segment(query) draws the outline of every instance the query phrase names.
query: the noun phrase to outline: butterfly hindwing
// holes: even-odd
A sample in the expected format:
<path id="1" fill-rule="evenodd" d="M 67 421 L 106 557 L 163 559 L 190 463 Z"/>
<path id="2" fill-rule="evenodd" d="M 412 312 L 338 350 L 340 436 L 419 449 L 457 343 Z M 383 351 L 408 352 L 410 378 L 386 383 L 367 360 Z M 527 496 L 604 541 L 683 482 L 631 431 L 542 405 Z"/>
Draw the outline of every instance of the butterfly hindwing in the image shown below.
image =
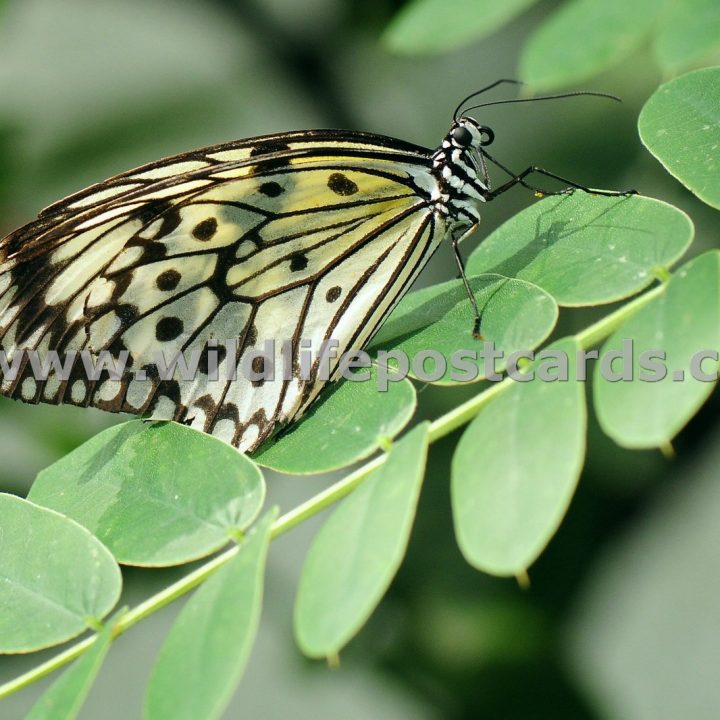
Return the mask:
<path id="1" fill-rule="evenodd" d="M 36 221 L 6 237 L 0 244 L 0 342 L 10 365 L 14 356 L 22 357 L 16 377 L 3 376 L 0 392 L 29 402 L 72 403 L 178 420 L 217 435 L 243 450 L 253 450 L 276 426 L 300 415 L 323 386 L 316 362 L 309 378 L 300 377 L 299 339 L 311 340 L 312 351 L 331 336 L 339 342 L 338 352 L 362 347 L 424 264 L 446 230 L 430 209 L 428 151 L 381 137 L 333 131 L 262 137 L 190 153 L 127 172 L 48 207 Z M 277 374 L 282 374 L 282 342 L 293 341 L 292 376 L 271 381 L 213 372 L 215 364 L 241 364 L 250 350 L 264 350 L 273 341 Z M 106 369 L 90 378 L 79 357 L 69 366 L 72 351 L 126 361 L 125 370 L 116 378 Z M 162 377 L 156 361 L 159 350 L 168 362 L 180 355 L 187 361 L 197 360 L 197 373 Z M 43 377 L 29 361 L 27 349 L 41 357 L 56 351 L 66 373 L 53 368 Z M 256 357 L 255 371 L 267 360 Z"/>

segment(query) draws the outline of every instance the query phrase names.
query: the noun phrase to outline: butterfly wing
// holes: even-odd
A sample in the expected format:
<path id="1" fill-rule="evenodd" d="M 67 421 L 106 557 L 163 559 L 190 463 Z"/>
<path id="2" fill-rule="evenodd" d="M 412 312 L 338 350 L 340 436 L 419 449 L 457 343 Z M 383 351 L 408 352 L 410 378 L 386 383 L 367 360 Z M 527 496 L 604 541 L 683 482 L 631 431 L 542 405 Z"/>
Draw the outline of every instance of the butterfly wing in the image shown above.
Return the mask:
<path id="1" fill-rule="evenodd" d="M 360 133 L 318 131 L 265 137 L 196 151 L 148 165 L 91 187 L 45 209 L 36 220 L 0 241 L 0 341 L 7 363 L 0 385 L 0 393 L 29 402 L 68 403 L 177 420 L 218 436 L 244 450 L 252 450 L 270 435 L 277 423 L 286 423 L 301 415 L 323 387 L 318 352 L 323 340 L 336 339 L 339 353 L 364 346 L 411 283 L 446 232 L 442 220 L 432 212 L 429 151 L 386 138 Z M 310 340 L 311 372 L 301 372 L 300 339 Z M 338 374 L 337 359 L 329 363 L 331 378 Z M 267 363 L 275 365 L 276 377 L 268 380 Z"/>

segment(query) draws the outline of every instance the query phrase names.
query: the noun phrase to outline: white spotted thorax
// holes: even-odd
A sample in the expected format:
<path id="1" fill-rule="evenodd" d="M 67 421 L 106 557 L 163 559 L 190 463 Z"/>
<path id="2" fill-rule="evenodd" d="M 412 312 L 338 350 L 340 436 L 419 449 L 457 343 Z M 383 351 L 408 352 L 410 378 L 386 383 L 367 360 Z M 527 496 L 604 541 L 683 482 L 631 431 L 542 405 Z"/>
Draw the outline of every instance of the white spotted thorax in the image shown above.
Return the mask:
<path id="1" fill-rule="evenodd" d="M 247 452 L 255 449 L 276 431 L 301 417 L 329 380 L 339 377 L 341 355 L 365 347 L 445 238 L 455 240 L 480 221 L 479 207 L 489 196 L 481 147 L 491 132 L 466 116 L 456 120 L 437 151 L 380 135 L 338 130 L 301 131 L 253 138 L 197 150 L 130 170 L 79 192 L 43 210 L 37 219 L 0 240 L 0 351 L 15 370 L 0 374 L 0 394 L 32 403 L 66 403 L 177 421 L 216 436 Z M 52 354 L 60 360 L 44 377 L 37 377 L 28 358 L 33 352 L 42 360 Z M 337 342 L 327 376 L 319 371 L 323 343 Z M 172 364 L 168 375 L 165 364 L 180 356 L 196 370 L 188 379 Z M 82 355 L 112 360 L 91 376 Z M 314 354 L 308 369 L 300 360 L 300 341 L 309 341 Z M 291 376 L 275 379 L 263 371 L 290 362 Z M 273 356 L 260 356 L 268 341 L 274 343 Z M 215 365 L 224 364 L 225 373 L 217 377 Z M 281 354 L 290 342 L 289 357 Z"/>
<path id="2" fill-rule="evenodd" d="M 454 122 L 439 148 L 432 156 L 433 173 L 439 184 L 435 198 L 438 210 L 455 221 L 455 226 L 460 228 L 476 225 L 480 220 L 479 203 L 485 202 L 489 188 L 480 178 L 485 176 L 482 166 L 480 148 L 487 143 L 488 129 L 481 126 L 472 118 L 462 117 Z"/>

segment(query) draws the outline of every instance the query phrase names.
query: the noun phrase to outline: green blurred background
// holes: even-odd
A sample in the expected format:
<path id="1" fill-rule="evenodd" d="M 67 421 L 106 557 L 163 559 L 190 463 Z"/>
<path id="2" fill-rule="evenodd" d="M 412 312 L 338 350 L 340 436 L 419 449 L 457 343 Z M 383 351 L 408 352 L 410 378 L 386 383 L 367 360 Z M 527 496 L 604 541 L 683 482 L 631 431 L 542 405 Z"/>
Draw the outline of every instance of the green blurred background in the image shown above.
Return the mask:
<path id="1" fill-rule="evenodd" d="M 675 442 L 676 457 L 620 450 L 591 423 L 587 467 L 566 520 L 530 574 L 531 588 L 479 574 L 463 562 L 452 533 L 448 486 L 453 437 L 433 446 L 423 499 L 408 556 L 387 597 L 359 637 L 344 652 L 338 670 L 304 660 L 292 643 L 292 598 L 305 551 L 321 517 L 273 543 L 262 626 L 248 671 L 226 717 L 276 718 L 446 718 L 667 720 L 720 718 L 720 470 L 717 392 Z M 459 50 L 424 58 L 395 56 L 379 42 L 384 29 L 403 3 L 390 0 L 256 0 L 18 0 L 0 5 L 0 230 L 6 232 L 31 219 L 41 207 L 90 183 L 161 156 L 251 135 L 310 127 L 344 127 L 374 131 L 434 148 L 448 128 L 453 107 L 462 96 L 496 79 L 516 76 L 518 57 L 531 31 L 560 3 L 541 1 L 494 35 Z M 496 130 L 495 156 L 517 170 L 535 163 L 594 187 L 633 188 L 673 203 L 690 214 L 698 232 L 693 254 L 718 244 L 718 216 L 671 179 L 640 145 L 636 129 L 638 110 L 663 79 L 647 48 L 641 48 L 612 71 L 587 83 L 588 88 L 621 94 L 623 106 L 587 98 L 489 109 L 478 119 Z M 120 418 L 89 410 L 22 405 L 2 398 L 0 402 L 0 490 L 25 494 L 37 471 Z M 140 717 L 144 686 L 156 651 L 181 605 L 176 602 L 117 641 L 80 717 L 108 720 Z M 269 498 L 285 511 L 326 485 L 332 478 L 294 478 L 269 476 Z M 482 228 L 465 251 L 504 220 L 534 201 L 530 194 L 518 188 L 486 208 Z M 134 604 L 185 571 L 126 571 L 125 602 Z M 471 391 L 426 389 L 421 394 L 421 414 L 433 417 Z M 21 718 L 48 680 L 0 703 L 0 718 Z M 428 285 L 455 276 L 452 254 L 441 248 L 420 280 Z M 41 655 L 0 659 L 0 682 L 34 666 Z M 564 329 L 585 325 L 594 314 L 586 310 L 564 318 Z M 463 23 L 462 8 L 447 0 L 447 11 Z"/>

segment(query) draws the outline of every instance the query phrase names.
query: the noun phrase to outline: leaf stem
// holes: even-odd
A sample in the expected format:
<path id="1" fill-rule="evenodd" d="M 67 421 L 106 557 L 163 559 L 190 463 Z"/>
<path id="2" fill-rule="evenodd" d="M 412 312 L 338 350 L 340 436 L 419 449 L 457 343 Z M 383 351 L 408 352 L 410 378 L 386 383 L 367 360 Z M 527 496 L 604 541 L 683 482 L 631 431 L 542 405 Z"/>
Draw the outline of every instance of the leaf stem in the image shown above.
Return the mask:
<path id="1" fill-rule="evenodd" d="M 240 546 L 234 545 L 161 591 L 150 597 L 125 614 L 117 621 L 114 631 L 114 636 L 121 634 L 137 623 L 185 594 L 203 582 L 213 573 L 237 554 Z M 370 460 L 337 482 L 286 513 L 276 520 L 271 529 L 271 539 L 276 538 L 348 495 L 367 476 L 385 462 L 386 454 L 382 454 Z M 509 388 L 515 381 L 507 377 L 434 420 L 429 426 L 429 443 L 435 442 L 471 421 L 483 407 Z M 648 303 L 665 291 L 665 284 L 661 284 L 637 297 L 577 334 L 576 339 L 581 348 L 586 350 L 601 342 L 621 326 L 623 322 Z M 78 642 L 44 663 L 0 686 L 0 699 L 9 696 L 74 660 L 93 645 L 97 635 L 93 635 Z"/>
<path id="2" fill-rule="evenodd" d="M 586 350 L 600 343 L 610 335 L 641 308 L 657 297 L 665 292 L 667 284 L 663 283 L 638 296 L 631 301 L 623 305 L 613 312 L 578 333 L 575 337 L 581 348 Z"/>

